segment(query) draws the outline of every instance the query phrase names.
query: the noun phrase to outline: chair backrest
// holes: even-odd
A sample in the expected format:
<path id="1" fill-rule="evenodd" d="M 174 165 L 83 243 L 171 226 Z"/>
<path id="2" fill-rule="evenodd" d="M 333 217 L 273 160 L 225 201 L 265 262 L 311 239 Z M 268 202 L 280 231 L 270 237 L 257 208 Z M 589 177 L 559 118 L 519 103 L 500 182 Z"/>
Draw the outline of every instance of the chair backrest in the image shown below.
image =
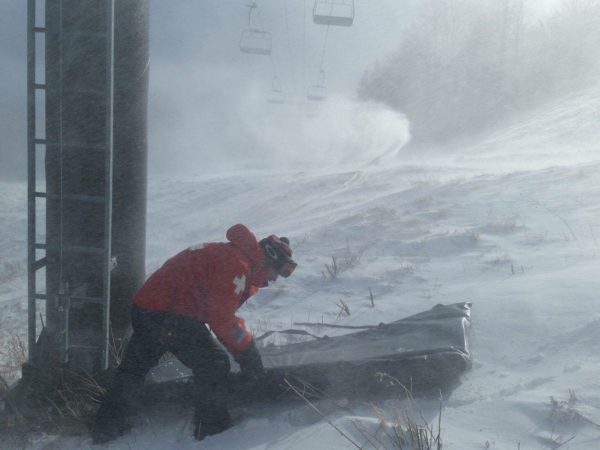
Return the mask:
<path id="1" fill-rule="evenodd" d="M 353 24 L 354 16 L 354 0 L 315 0 L 313 8 L 313 22 L 320 25 L 345 26 L 350 26 Z"/>
<path id="2" fill-rule="evenodd" d="M 257 29 L 248 28 L 242 31 L 239 44 L 240 50 L 245 53 L 261 55 L 270 55 L 272 48 L 272 41 L 270 33 Z"/>

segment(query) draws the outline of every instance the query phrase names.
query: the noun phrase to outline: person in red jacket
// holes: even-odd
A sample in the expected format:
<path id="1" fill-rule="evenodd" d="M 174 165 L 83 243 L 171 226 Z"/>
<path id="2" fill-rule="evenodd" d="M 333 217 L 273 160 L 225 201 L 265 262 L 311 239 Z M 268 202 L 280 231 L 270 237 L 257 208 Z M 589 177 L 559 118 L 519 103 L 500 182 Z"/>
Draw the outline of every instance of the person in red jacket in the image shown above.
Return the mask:
<path id="1" fill-rule="evenodd" d="M 93 434 L 94 443 L 102 443 L 117 437 L 129 429 L 126 416 L 146 375 L 165 352 L 169 351 L 193 371 L 195 388 L 194 435 L 200 440 L 209 435 L 216 434 L 231 426 L 231 419 L 226 405 L 220 392 L 230 370 L 229 358 L 212 336 L 212 332 L 239 364 L 243 375 L 256 379 L 264 374 L 261 357 L 243 320 L 234 313 L 248 298 L 280 276 L 289 277 L 296 267 L 287 238 L 272 235 L 258 242 L 254 235 L 244 225 L 236 224 L 226 231 L 227 243 L 206 243 L 190 247 L 165 262 L 145 283 L 135 296 L 132 307 L 133 334 L 128 344 L 124 358 L 97 412 Z"/>

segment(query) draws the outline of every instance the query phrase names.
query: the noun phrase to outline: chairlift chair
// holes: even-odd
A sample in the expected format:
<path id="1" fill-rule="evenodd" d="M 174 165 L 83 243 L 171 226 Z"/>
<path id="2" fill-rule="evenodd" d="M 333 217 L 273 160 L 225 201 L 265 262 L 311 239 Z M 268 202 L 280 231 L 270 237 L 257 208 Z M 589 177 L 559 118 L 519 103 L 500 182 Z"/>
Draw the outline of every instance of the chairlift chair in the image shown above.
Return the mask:
<path id="1" fill-rule="evenodd" d="M 321 25 L 346 26 L 350 26 L 353 24 L 354 14 L 354 0 L 315 0 L 313 8 L 313 23 Z"/>
<path id="2" fill-rule="evenodd" d="M 257 29 L 249 28 L 244 30 L 241 35 L 239 44 L 240 50 L 244 53 L 263 55 L 271 55 L 272 41 L 270 33 Z"/>
<path id="3" fill-rule="evenodd" d="M 319 74 L 319 78 L 317 83 L 308 87 L 307 92 L 307 99 L 313 101 L 322 101 L 326 99 L 327 95 L 327 91 L 325 85 L 325 74 L 322 69 Z"/>
<path id="4" fill-rule="evenodd" d="M 274 104 L 282 104 L 286 102 L 285 94 L 281 88 L 278 77 L 274 75 L 272 82 L 271 90 L 268 96 L 267 101 Z"/>

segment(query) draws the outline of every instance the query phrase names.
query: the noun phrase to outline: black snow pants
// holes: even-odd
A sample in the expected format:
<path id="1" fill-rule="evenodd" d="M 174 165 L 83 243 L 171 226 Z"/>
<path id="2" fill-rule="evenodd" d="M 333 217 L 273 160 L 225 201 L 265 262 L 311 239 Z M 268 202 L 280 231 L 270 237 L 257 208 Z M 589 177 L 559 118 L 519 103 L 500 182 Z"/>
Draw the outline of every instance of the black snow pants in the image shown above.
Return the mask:
<path id="1" fill-rule="evenodd" d="M 124 358 L 97 412 L 95 433 L 98 441 L 106 441 L 118 436 L 129 429 L 126 416 L 131 412 L 147 374 L 151 368 L 158 364 L 160 357 L 168 351 L 174 354 L 182 363 L 193 371 L 195 388 L 194 402 L 195 406 L 194 417 L 195 433 L 198 438 L 199 428 L 204 428 L 204 434 L 214 434 L 227 428 L 231 421 L 222 393 L 230 368 L 229 358 L 213 337 L 205 324 L 188 317 L 176 316 L 166 312 L 145 310 L 133 304 L 132 309 L 132 319 L 133 333 L 126 350 Z"/>

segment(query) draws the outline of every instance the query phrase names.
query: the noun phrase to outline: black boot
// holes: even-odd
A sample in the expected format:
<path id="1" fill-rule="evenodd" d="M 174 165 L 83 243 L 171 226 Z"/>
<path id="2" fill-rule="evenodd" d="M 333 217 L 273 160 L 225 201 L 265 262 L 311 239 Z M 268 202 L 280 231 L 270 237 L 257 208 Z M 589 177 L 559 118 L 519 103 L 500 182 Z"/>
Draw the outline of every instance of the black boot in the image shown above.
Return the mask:
<path id="1" fill-rule="evenodd" d="M 94 444 L 104 443 L 120 437 L 131 429 L 128 419 L 131 413 L 133 399 L 135 398 L 139 390 L 140 381 L 139 377 L 133 377 L 127 374 L 120 372 L 115 377 L 111 386 L 105 395 L 97 411 L 95 421 L 91 429 L 92 439 Z"/>
<path id="2" fill-rule="evenodd" d="M 218 434 L 224 431 L 232 426 L 232 421 L 229 412 L 225 406 L 213 404 L 211 405 L 201 405 L 197 406 L 194 415 L 194 437 L 198 440 L 203 440 L 206 436 Z"/>
<path id="3" fill-rule="evenodd" d="M 127 420 L 125 410 L 121 405 L 111 405 L 103 403 L 100 407 L 91 431 L 93 444 L 102 444 L 108 442 L 117 438 L 129 431 L 131 427 Z"/>

